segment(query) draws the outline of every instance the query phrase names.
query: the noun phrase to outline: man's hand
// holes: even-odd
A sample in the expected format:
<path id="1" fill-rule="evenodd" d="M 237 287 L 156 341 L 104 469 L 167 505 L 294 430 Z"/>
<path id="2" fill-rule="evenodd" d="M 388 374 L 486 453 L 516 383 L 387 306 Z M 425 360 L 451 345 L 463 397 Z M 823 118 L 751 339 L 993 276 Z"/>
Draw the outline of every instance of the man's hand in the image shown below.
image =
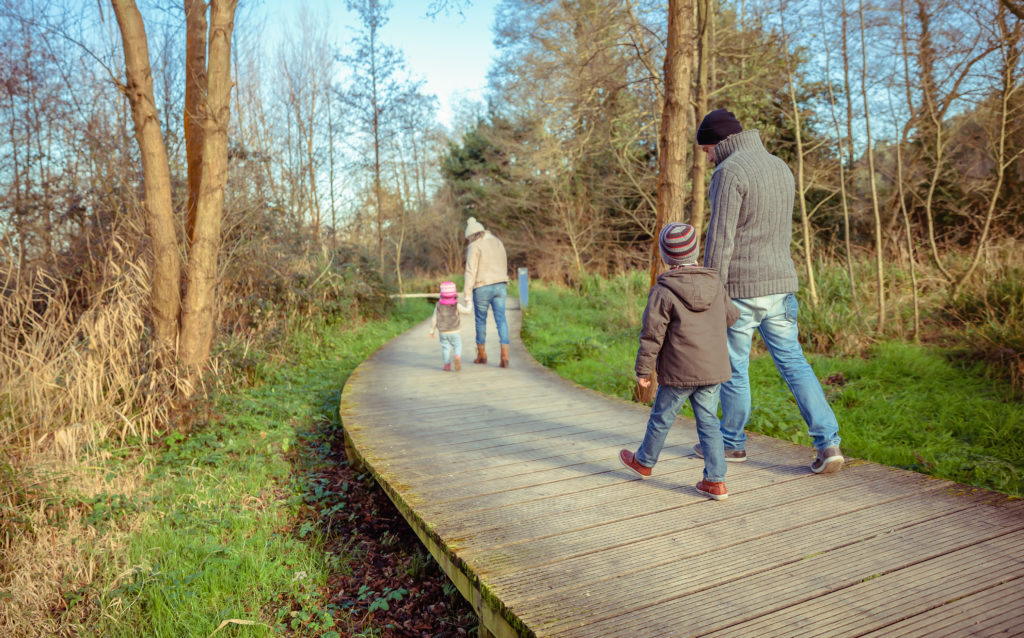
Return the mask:
<path id="1" fill-rule="evenodd" d="M 651 384 L 649 377 L 640 377 L 638 376 L 636 380 L 638 385 L 643 388 L 648 388 Z"/>

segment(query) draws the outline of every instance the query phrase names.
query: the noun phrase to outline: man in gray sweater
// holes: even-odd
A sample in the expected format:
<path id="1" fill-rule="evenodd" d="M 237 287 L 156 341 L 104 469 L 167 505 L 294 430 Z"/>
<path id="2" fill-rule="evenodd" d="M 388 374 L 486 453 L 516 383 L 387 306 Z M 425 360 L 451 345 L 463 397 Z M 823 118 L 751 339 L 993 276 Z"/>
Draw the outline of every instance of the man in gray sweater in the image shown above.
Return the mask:
<path id="1" fill-rule="evenodd" d="M 818 455 L 810 466 L 815 473 L 835 472 L 843 465 L 837 421 L 818 380 L 803 353 L 798 337 L 797 273 L 790 254 L 795 186 L 793 175 L 786 163 L 765 150 L 757 130 L 744 130 L 733 114 L 723 108 L 708 113 L 697 130 L 697 143 L 715 166 L 709 189 L 711 211 L 707 233 L 704 267 L 715 269 L 740 312 L 740 319 L 728 328 L 728 344 L 732 374 L 730 380 L 722 384 L 720 394 L 722 413 L 721 427 L 727 461 L 746 461 L 744 429 L 751 416 L 751 398 L 748 368 L 753 332 L 757 330 L 797 402 Z"/>

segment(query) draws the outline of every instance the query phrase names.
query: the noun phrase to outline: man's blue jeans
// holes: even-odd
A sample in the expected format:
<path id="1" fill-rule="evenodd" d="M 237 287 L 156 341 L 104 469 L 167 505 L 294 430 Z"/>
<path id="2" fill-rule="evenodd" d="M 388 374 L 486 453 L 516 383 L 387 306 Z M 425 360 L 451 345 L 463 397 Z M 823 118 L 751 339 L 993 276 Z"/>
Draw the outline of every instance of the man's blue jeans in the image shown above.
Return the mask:
<path id="1" fill-rule="evenodd" d="M 659 385 L 651 411 L 645 435 L 640 447 L 635 454 L 636 461 L 647 467 L 653 467 L 657 461 L 668 433 L 684 401 L 689 397 L 696 419 L 698 436 L 704 457 L 705 465 L 703 477 L 706 481 L 719 482 L 724 481 L 726 470 L 722 434 L 717 416 L 719 385 L 697 387 L 675 387 Z"/>
<path id="2" fill-rule="evenodd" d="M 507 283 L 497 283 L 473 289 L 473 297 L 476 335 L 475 340 L 477 345 L 483 345 L 486 341 L 486 323 L 488 308 L 492 309 L 498 332 L 500 344 L 509 345 L 509 333 L 505 310 L 506 306 L 507 288 Z"/>
<path id="3" fill-rule="evenodd" d="M 747 438 L 744 430 L 751 416 L 751 395 L 749 379 L 749 361 L 753 332 L 759 332 L 777 368 L 794 397 L 816 449 L 840 445 L 837 420 L 827 401 L 820 383 L 804 355 L 798 337 L 798 301 L 793 293 L 782 293 L 759 297 L 732 300 L 740 311 L 740 317 L 728 330 L 728 346 L 732 371 L 732 378 L 722 385 L 720 393 L 722 408 L 721 430 L 726 449 L 743 450 Z"/>
<path id="4" fill-rule="evenodd" d="M 444 364 L 452 364 L 453 356 L 461 358 L 462 354 L 461 335 L 458 333 L 440 333 L 439 337 L 442 353 L 442 359 Z"/>

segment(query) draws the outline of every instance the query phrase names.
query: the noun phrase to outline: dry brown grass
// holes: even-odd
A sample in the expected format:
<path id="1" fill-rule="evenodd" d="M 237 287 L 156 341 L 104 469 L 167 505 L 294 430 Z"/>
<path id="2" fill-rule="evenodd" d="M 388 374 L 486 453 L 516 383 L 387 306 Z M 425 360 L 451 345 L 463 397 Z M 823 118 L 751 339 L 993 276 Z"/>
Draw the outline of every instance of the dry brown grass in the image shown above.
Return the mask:
<path id="1" fill-rule="evenodd" d="M 0 393 L 4 397 L 0 429 L 0 445 L 29 454 L 56 453 L 73 460 L 86 443 L 93 445 L 114 435 L 122 440 L 130 436 L 148 439 L 167 421 L 167 404 L 162 392 L 154 392 L 161 379 L 149 366 L 145 313 L 148 306 L 148 271 L 143 261 L 134 257 L 116 239 L 102 265 L 102 286 L 93 292 L 85 310 L 76 316 L 65 282 L 44 272 L 25 273 L 19 270 L 15 259 L 0 259 L 0 275 L 5 297 L 0 314 Z"/>
<path id="2" fill-rule="evenodd" d="M 96 528 L 82 521 L 89 509 L 82 500 L 100 493 L 132 494 L 143 473 L 143 465 L 126 466 L 122 473 L 112 478 L 97 470 L 105 454 L 100 443 L 109 438 L 147 440 L 167 424 L 171 393 L 159 391 L 166 375 L 150 368 L 145 315 L 148 304 L 149 275 L 144 261 L 128 242 L 113 237 L 103 260 L 90 264 L 93 276 L 83 298 L 75 299 L 64 280 L 45 271 L 21 269 L 17 253 L 0 251 L 0 451 L 0 626 L 0 636 L 72 635 L 85 606 L 66 609 L 65 595 L 92 581 L 99 557 L 112 554 L 124 536 L 114 528 L 98 536 Z"/>
<path id="3" fill-rule="evenodd" d="M 128 537 L 144 522 L 146 514 L 132 514 L 113 524 L 99 528 L 87 520 L 89 509 L 84 503 L 101 494 L 119 494 L 130 497 L 137 493 L 151 465 L 147 462 L 138 462 L 115 474 L 97 472 L 94 463 L 78 462 L 69 466 L 66 460 L 51 459 L 50 463 L 39 463 L 31 469 L 33 494 L 42 497 L 21 506 L 18 513 L 22 520 L 21 533 L 14 541 L 4 546 L 0 575 L 0 591 L 5 591 L 9 597 L 0 605 L 0 636 L 78 636 L 84 619 L 93 612 L 95 593 L 87 590 L 104 567 L 102 563 L 107 557 L 116 556 Z M 101 454 L 92 461 L 103 461 Z"/>

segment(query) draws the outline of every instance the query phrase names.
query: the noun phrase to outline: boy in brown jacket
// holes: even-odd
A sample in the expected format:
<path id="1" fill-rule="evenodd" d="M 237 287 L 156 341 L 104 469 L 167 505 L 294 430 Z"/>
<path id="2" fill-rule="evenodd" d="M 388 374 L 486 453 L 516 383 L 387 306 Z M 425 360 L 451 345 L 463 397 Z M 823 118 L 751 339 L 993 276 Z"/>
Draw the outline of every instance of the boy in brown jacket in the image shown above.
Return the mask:
<path id="1" fill-rule="evenodd" d="M 668 223 L 659 234 L 659 247 L 663 261 L 672 268 L 659 276 L 657 284 L 652 287 L 643 316 L 640 343 L 635 365 L 636 380 L 641 387 L 649 387 L 651 370 L 656 369 L 659 385 L 651 411 L 643 441 L 635 453 L 622 449 L 619 456 L 623 465 L 642 477 L 649 477 L 663 447 L 668 432 L 684 401 L 689 398 L 696 419 L 700 453 L 706 462 L 703 477 L 696 487 L 697 491 L 715 500 L 723 500 L 729 497 L 724 483 L 726 464 L 722 435 L 717 415 L 719 384 L 731 378 L 731 371 L 726 337 L 727 327 L 737 320 L 739 312 L 728 297 L 716 271 L 697 266 L 698 242 L 694 228 L 688 224 Z"/>

